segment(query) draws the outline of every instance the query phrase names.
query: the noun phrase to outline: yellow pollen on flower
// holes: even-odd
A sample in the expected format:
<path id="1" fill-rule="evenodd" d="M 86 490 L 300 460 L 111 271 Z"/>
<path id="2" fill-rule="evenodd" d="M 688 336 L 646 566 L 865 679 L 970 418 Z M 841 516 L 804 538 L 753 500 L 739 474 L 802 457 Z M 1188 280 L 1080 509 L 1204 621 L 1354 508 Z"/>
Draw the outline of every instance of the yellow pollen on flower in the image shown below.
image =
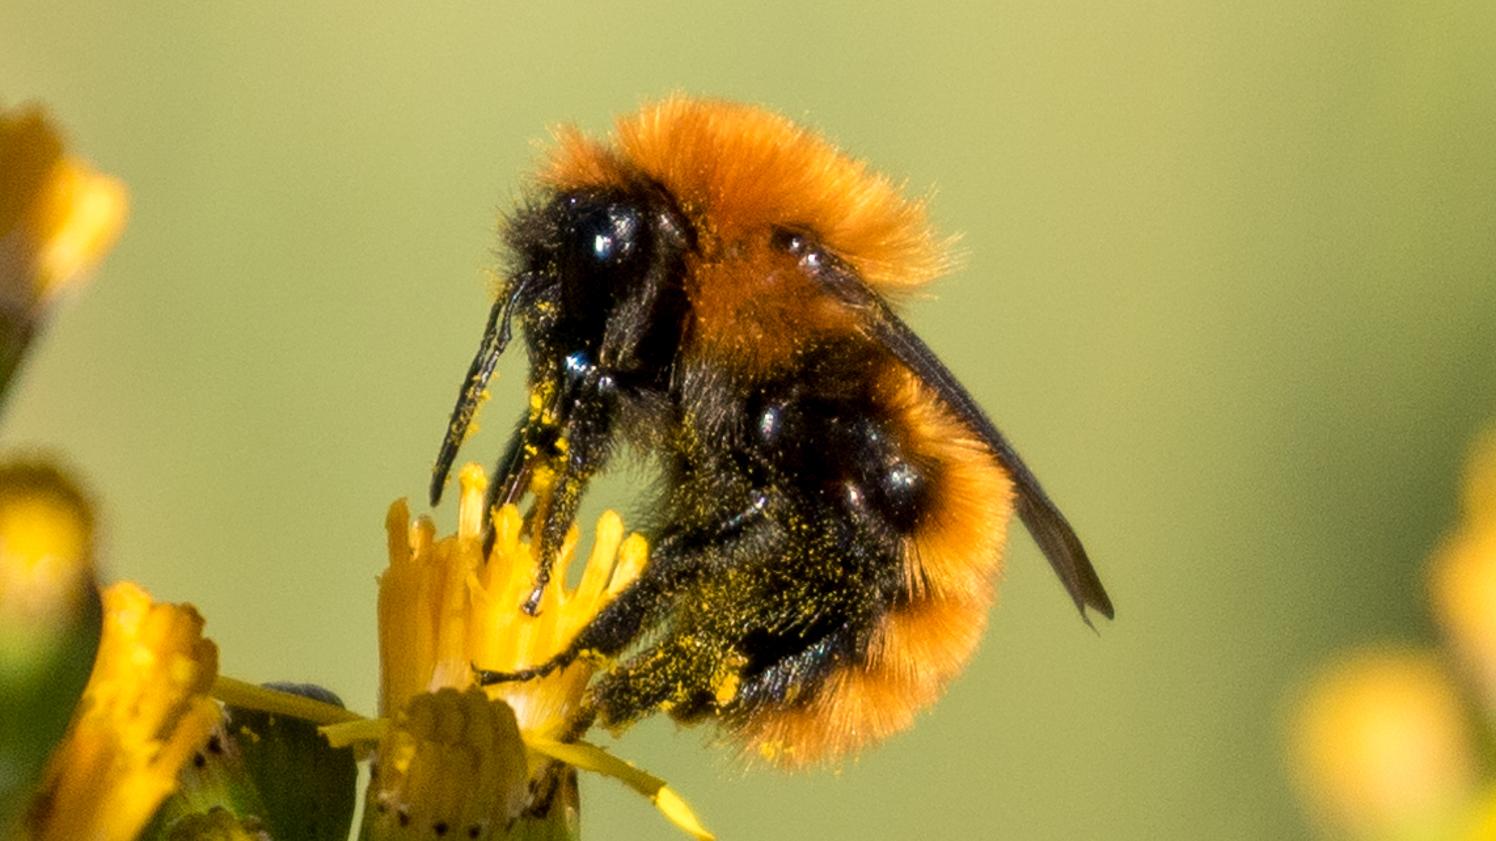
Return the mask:
<path id="1" fill-rule="evenodd" d="M 175 789 L 178 769 L 205 743 L 222 714 L 208 694 L 217 671 L 217 647 L 201 635 L 203 620 L 191 606 L 154 603 L 147 593 L 132 583 L 119 583 L 103 591 L 104 622 L 94 669 L 62 744 L 51 759 L 41 791 L 26 819 L 32 840 L 88 839 L 107 841 L 133 839 L 167 795 Z"/>
<path id="2" fill-rule="evenodd" d="M 472 665 L 495 671 L 514 671 L 543 663 L 562 650 L 597 613 L 640 574 L 647 559 L 647 544 L 639 534 L 626 536 L 618 514 L 606 511 L 599 519 L 583 573 L 575 588 L 566 588 L 567 569 L 578 553 L 579 531 L 573 527 L 553 562 L 551 585 L 544 591 L 537 615 L 529 615 L 521 609 L 533 586 L 537 564 L 518 509 L 508 504 L 494 514 L 494 547 L 485 561 L 482 554 L 487 479 L 481 467 L 469 463 L 459 473 L 460 488 L 457 535 L 437 540 L 433 523 L 425 517 L 411 521 L 404 501 L 394 503 L 387 518 L 390 566 L 380 579 L 379 616 L 382 673 L 381 712 L 388 716 L 418 693 L 473 685 Z M 515 711 L 521 730 L 552 738 L 562 736 L 576 712 L 595 665 L 583 658 L 542 678 L 486 687 L 487 697 L 505 700 Z"/>
<path id="3" fill-rule="evenodd" d="M 128 204 L 126 191 L 121 181 L 98 172 L 82 161 L 65 155 L 58 135 L 38 108 L 0 114 L 0 303 L 14 312 L 30 313 L 52 301 L 95 266 L 112 247 L 123 227 Z"/>

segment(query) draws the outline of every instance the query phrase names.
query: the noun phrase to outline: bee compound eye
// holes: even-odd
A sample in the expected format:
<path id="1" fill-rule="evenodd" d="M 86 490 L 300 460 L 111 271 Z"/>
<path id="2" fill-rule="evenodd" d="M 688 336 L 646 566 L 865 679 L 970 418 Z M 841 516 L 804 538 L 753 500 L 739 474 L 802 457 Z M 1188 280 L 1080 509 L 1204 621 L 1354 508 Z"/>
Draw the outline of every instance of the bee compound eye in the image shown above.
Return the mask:
<path id="1" fill-rule="evenodd" d="M 776 228 L 771 237 L 771 243 L 773 247 L 798 257 L 809 247 L 808 239 L 802 234 L 787 228 Z"/>
<path id="2" fill-rule="evenodd" d="M 584 248 L 598 264 L 613 265 L 627 261 L 638 251 L 640 234 L 642 226 L 639 214 L 630 206 L 613 204 L 589 213 L 579 231 L 584 241 Z"/>

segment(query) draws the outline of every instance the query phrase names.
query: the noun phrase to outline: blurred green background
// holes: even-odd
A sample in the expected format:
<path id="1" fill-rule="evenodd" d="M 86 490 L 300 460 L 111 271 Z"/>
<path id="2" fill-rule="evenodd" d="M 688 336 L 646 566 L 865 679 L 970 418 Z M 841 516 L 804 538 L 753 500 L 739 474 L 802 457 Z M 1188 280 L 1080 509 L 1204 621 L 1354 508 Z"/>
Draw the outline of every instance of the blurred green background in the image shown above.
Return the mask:
<path id="1" fill-rule="evenodd" d="M 723 838 L 1282 838 L 1304 833 L 1279 757 L 1284 691 L 1335 648 L 1360 639 L 1430 635 L 1421 605 L 1423 557 L 1451 519 L 1465 444 L 1496 412 L 1496 6 L 1475 2 L 1019 2 L 907 7 L 769 1 L 730 7 L 659 3 L 373 5 L 6 3 L 0 7 L 0 98 L 46 102 L 84 154 L 131 185 L 134 215 L 93 287 L 57 317 L 28 368 L 3 431 L 7 446 L 58 450 L 86 474 L 104 509 L 109 572 L 202 607 L 228 673 L 255 680 L 317 680 L 369 711 L 375 685 L 373 580 L 383 563 L 383 510 L 395 496 L 422 497 L 430 462 L 486 312 L 496 213 L 513 204 L 546 126 L 566 120 L 599 130 L 616 114 L 676 89 L 762 102 L 816 127 L 919 192 L 933 190 L 937 225 L 963 235 L 966 264 L 908 315 L 1017 443 L 1084 535 L 1118 606 L 1118 621 L 1087 632 L 1026 535 L 1014 540 L 1000 607 L 972 667 L 918 727 L 835 774 L 744 773 L 692 732 L 654 721 L 625 736 L 618 751 L 675 782 Z M 649 807 L 604 781 L 583 790 L 590 838 L 674 838 Z M 495 456 L 524 361 L 515 353 L 472 457 Z"/>

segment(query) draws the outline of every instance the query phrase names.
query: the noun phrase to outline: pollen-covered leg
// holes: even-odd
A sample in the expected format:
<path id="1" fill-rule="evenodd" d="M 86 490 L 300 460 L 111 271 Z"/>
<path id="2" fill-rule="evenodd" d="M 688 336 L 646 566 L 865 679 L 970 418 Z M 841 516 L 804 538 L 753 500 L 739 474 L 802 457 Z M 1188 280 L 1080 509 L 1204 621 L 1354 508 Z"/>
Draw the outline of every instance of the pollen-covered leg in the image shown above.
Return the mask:
<path id="1" fill-rule="evenodd" d="M 602 726 L 621 730 L 656 710 L 665 710 L 678 720 L 692 720 L 712 711 L 732 697 L 737 685 L 737 667 L 742 661 L 734 654 L 732 640 L 705 634 L 670 635 L 602 676 L 589 692 L 589 706 Z"/>

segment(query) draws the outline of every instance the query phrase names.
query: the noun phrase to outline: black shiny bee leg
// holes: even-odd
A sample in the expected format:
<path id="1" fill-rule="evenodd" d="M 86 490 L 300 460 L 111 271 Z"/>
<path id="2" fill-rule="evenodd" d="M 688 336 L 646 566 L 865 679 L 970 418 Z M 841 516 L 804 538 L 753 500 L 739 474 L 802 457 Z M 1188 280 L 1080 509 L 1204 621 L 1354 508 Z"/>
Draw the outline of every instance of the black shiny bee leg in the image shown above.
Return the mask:
<path id="1" fill-rule="evenodd" d="M 559 669 L 564 668 L 572 663 L 578 655 L 579 651 L 569 647 L 545 663 L 538 666 L 507 672 L 480 669 L 476 663 L 469 664 L 479 686 L 487 686 L 501 683 L 520 682 L 542 678 Z"/>

